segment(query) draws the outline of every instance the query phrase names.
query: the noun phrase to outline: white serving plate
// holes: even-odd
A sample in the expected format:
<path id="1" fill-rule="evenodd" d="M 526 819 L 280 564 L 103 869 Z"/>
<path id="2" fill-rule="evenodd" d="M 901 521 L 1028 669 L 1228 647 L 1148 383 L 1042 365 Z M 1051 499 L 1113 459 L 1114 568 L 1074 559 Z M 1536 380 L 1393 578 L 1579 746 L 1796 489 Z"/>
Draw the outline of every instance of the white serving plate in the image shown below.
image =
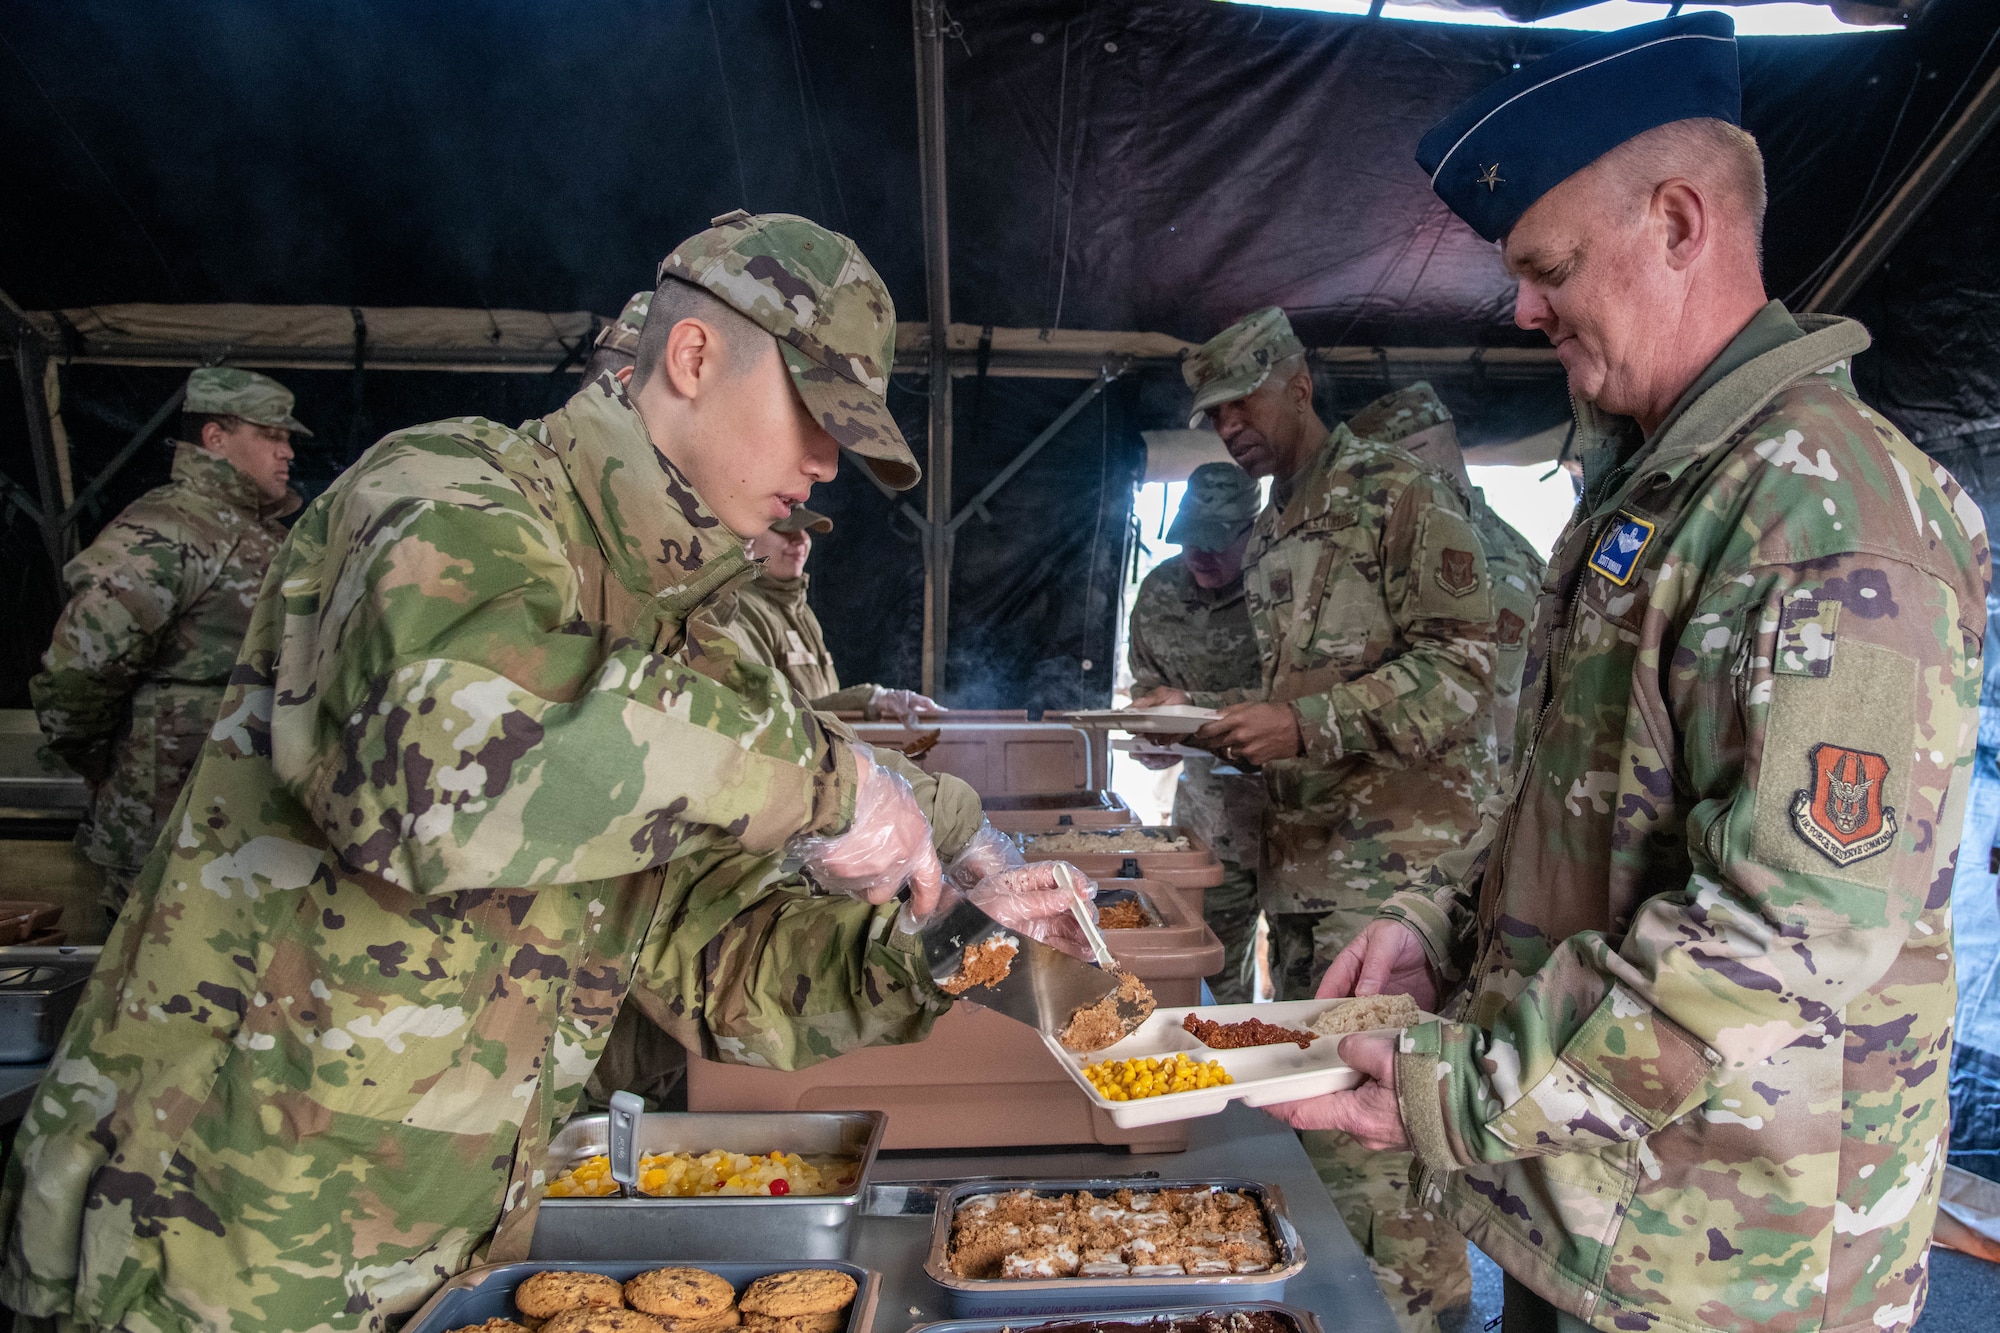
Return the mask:
<path id="1" fill-rule="evenodd" d="M 1220 717 L 1219 711 L 1187 705 L 1169 705 L 1155 708 L 1112 710 L 1084 710 L 1045 715 L 1083 727 L 1109 728 L 1135 734 L 1185 735 Z"/>
<path id="2" fill-rule="evenodd" d="M 1357 1086 L 1365 1077 L 1345 1063 L 1338 1054 L 1339 1037 L 1318 1037 L 1303 1050 L 1294 1043 L 1215 1051 L 1184 1030 L 1181 1021 L 1188 1014 L 1226 1024 L 1254 1018 L 1275 1026 L 1309 1031 L 1311 1020 L 1341 1001 L 1316 999 L 1276 1003 L 1159 1008 L 1127 1038 L 1110 1047 L 1081 1056 L 1062 1047 L 1053 1035 L 1044 1035 L 1044 1043 L 1095 1107 L 1104 1111 L 1119 1128 L 1133 1128 L 1207 1116 L 1221 1112 L 1232 1100 L 1258 1107 L 1323 1095 Z M 1167 1056 L 1181 1051 L 1194 1061 L 1218 1060 L 1236 1081 L 1217 1087 L 1119 1102 L 1104 1099 L 1081 1074 L 1084 1066 L 1106 1060 Z M 1396 1035 L 1398 1028 L 1372 1029 L 1379 1035 Z"/>

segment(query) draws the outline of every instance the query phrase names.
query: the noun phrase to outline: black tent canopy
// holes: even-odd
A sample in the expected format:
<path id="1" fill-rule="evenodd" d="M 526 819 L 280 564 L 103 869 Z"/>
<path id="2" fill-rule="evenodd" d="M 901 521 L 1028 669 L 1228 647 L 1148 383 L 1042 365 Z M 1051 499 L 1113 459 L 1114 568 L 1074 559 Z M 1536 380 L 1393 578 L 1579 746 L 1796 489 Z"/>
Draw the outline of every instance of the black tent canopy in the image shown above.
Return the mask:
<path id="1" fill-rule="evenodd" d="M 279 368 L 323 442 L 299 470 L 319 485 L 383 430 L 466 411 L 517 420 L 561 401 L 582 344 L 678 239 L 733 206 L 806 212 L 854 235 L 884 274 L 904 320 L 891 397 L 913 442 L 951 436 L 946 493 L 888 498 L 851 469 L 814 501 L 839 523 L 816 559 L 815 595 L 845 675 L 915 685 L 923 669 L 925 564 L 950 555 L 944 692 L 958 703 L 1064 705 L 1104 699 L 1142 430 L 1186 424 L 1177 353 L 1252 306 L 1281 303 L 1322 358 L 1330 413 L 1420 376 L 1436 382 L 1479 447 L 1549 432 L 1567 410 L 1559 373 L 1537 336 L 1518 331 L 1495 254 L 1438 206 L 1409 155 L 1420 132 L 1463 95 L 1575 34 L 1350 18 L 1193 0 L 958 0 L 755 0 L 751 3 L 356 4 L 231 0 L 171 14 L 135 0 L 84 0 L 0 18 L 0 113 L 13 189 L 0 196 L 0 270 L 25 400 L 0 407 L 8 609 L 25 629 L 0 674 L 13 704 L 56 605 L 45 531 L 23 515 L 68 509 L 157 413 L 190 363 L 220 357 Z M 1985 447 L 2000 435 L 1999 147 L 1990 139 L 2000 16 L 1972 0 L 1933 0 L 1908 29 L 1743 41 L 1747 122 L 1766 148 L 1773 191 L 1766 265 L 1772 291 L 1798 304 L 1843 305 L 1873 327 L 1878 345 L 1856 367 L 1866 392 L 1986 499 Z M 77 541 L 166 470 L 163 451 L 143 442 L 74 516 Z M 1496 0 L 1514 18 L 1576 6 Z M 948 366 L 957 385 L 948 400 L 928 388 Z"/>

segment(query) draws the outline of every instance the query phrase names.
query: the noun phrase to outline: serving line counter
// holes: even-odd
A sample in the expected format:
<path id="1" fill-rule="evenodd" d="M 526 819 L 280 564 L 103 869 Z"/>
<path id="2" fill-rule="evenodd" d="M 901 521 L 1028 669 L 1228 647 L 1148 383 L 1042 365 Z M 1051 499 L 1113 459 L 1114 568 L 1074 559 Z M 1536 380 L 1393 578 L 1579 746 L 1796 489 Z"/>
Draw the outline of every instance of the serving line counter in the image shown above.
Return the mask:
<path id="1" fill-rule="evenodd" d="M 851 1262 L 881 1274 L 874 1333 L 900 1333 L 921 1324 L 953 1318 L 941 1289 L 922 1271 L 935 1223 L 928 1212 L 897 1216 L 879 1215 L 894 1204 L 897 1182 L 946 1182 L 984 1176 L 1028 1179 L 1122 1177 L 1155 1171 L 1160 1179 L 1246 1178 L 1278 1191 L 1303 1242 L 1305 1268 L 1286 1286 L 1283 1303 L 1317 1313 L 1329 1329 L 1349 1333 L 1394 1333 L 1395 1323 L 1364 1258 L 1346 1229 L 1292 1130 L 1264 1113 L 1234 1103 L 1220 1114 L 1189 1122 L 1189 1146 L 1183 1153 L 1142 1155 L 1098 1149 L 1031 1151 L 985 1155 L 972 1150 L 936 1155 L 908 1152 L 882 1153 L 874 1163 L 871 1207 L 858 1220 Z M 1063 1315 L 1018 1315 L 1008 1321 L 1019 1330 Z"/>

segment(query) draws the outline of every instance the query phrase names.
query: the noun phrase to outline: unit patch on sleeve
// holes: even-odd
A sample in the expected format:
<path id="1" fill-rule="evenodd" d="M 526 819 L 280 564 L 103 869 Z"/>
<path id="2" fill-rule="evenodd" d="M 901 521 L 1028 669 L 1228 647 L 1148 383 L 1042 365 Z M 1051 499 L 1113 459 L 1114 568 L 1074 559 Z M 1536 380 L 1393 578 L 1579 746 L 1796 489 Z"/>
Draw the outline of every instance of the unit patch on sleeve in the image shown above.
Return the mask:
<path id="1" fill-rule="evenodd" d="M 1836 866 L 1844 867 L 1887 850 L 1898 833 L 1894 809 L 1883 804 L 1882 788 L 1890 766 L 1881 755 L 1820 742 L 1810 753 L 1814 787 L 1796 791 L 1791 810 L 1793 826 L 1800 836 Z"/>
<path id="2" fill-rule="evenodd" d="M 1521 645 L 1526 627 L 1526 621 L 1512 610 L 1502 608 L 1496 620 L 1496 642 L 1503 647 L 1515 647 Z"/>
<path id="3" fill-rule="evenodd" d="M 1619 512 L 1610 527 L 1600 539 L 1588 562 L 1589 566 L 1622 588 L 1632 580 L 1638 565 L 1656 530 L 1656 523 Z"/>
<path id="4" fill-rule="evenodd" d="M 1476 557 L 1472 551 L 1452 548 L 1441 551 L 1439 567 L 1436 576 L 1440 587 L 1452 597 L 1465 597 L 1477 590 L 1478 582 Z"/>

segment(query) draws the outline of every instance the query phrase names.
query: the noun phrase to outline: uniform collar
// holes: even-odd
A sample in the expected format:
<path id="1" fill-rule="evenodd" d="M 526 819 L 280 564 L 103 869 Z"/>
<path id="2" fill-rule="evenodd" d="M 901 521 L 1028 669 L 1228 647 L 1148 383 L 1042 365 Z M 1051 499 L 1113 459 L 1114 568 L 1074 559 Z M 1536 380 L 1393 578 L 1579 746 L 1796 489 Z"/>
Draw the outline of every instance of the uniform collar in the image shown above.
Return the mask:
<path id="1" fill-rule="evenodd" d="M 1637 477 L 1672 477 L 1732 439 L 1738 430 L 1783 390 L 1804 377 L 1850 359 L 1870 345 L 1870 336 L 1859 322 L 1840 317 L 1809 314 L 1794 317 L 1774 300 L 1750 322 L 1694 383 L 1652 437 L 1644 438 L 1633 418 L 1604 412 L 1579 399 L 1572 399 L 1578 422 L 1577 441 L 1585 472 L 1585 505 L 1592 508 L 1613 492 L 1628 493 Z M 1786 325 L 1799 331 L 1788 336 Z"/>
<path id="2" fill-rule="evenodd" d="M 175 449 L 171 473 L 173 480 L 207 497 L 249 512 L 261 519 L 281 518 L 298 510 L 303 502 L 298 493 L 288 489 L 283 497 L 275 501 L 267 499 L 251 478 L 226 459 L 211 453 L 199 445 L 183 441 L 173 441 Z"/>
<path id="3" fill-rule="evenodd" d="M 1282 536 L 1326 509 L 1329 497 L 1323 480 L 1337 470 L 1341 456 L 1357 439 L 1344 422 L 1334 426 L 1319 449 L 1299 472 L 1284 486 L 1274 483 L 1270 508 L 1275 516 L 1275 536 Z"/>
<path id="4" fill-rule="evenodd" d="M 803 573 L 795 578 L 782 578 L 770 572 L 769 567 L 760 563 L 754 586 L 768 601 L 787 606 L 795 606 L 805 601 L 811 575 Z"/>
<path id="5" fill-rule="evenodd" d="M 584 385 L 563 407 L 543 419 L 546 441 L 559 460 L 590 519 L 614 577 L 631 592 L 643 598 L 661 598 L 680 607 L 684 612 L 753 574 L 754 566 L 740 540 L 712 513 L 684 475 L 655 448 L 635 407 L 616 378 L 607 373 Z"/>

